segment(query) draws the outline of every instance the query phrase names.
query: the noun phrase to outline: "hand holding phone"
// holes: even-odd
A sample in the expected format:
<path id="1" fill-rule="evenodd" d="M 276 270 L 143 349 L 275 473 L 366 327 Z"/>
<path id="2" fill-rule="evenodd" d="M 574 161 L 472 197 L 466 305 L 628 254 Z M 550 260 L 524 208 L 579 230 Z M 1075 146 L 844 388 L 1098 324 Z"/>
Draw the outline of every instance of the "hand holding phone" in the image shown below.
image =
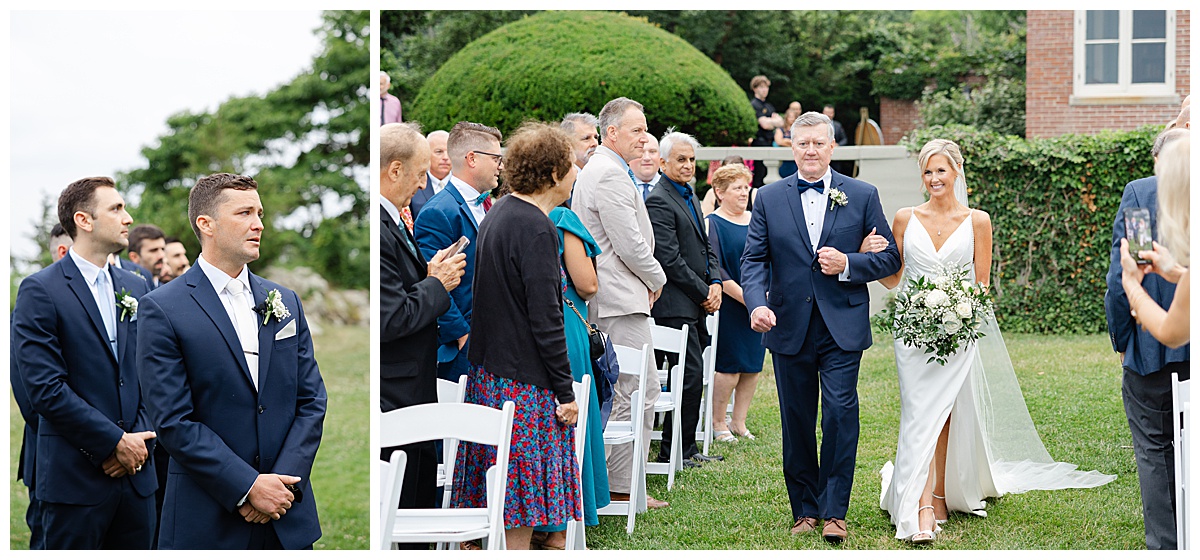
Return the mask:
<path id="1" fill-rule="evenodd" d="M 464 251 L 466 247 L 470 244 L 470 240 L 466 236 L 462 236 L 453 244 L 447 248 L 447 259 L 448 259 Z"/>

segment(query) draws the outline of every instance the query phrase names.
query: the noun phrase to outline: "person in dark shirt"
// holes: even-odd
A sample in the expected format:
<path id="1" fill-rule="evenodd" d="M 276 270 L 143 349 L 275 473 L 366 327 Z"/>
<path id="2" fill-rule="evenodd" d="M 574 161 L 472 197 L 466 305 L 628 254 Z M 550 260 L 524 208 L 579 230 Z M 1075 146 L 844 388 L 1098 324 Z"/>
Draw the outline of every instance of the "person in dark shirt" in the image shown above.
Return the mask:
<path id="1" fill-rule="evenodd" d="M 516 404 L 504 515 L 507 549 L 528 550 L 533 528 L 581 519 L 581 502 L 578 491 L 578 470 L 573 447 L 575 421 L 578 413 L 564 329 L 563 298 L 565 279 L 559 259 L 557 229 L 547 214 L 567 199 L 577 176 L 571 140 L 559 127 L 541 123 L 527 123 L 508 140 L 504 181 L 512 192 L 495 203 L 479 230 L 475 270 L 475 301 L 471 320 L 470 373 L 464 401 L 500 409 L 507 400 Z M 484 507 L 486 500 L 486 472 L 496 461 L 496 447 L 465 443 L 454 470 L 456 476 L 452 507 Z"/>
<path id="2" fill-rule="evenodd" d="M 754 95 L 751 101 L 759 127 L 756 135 L 752 141 L 750 146 L 761 147 L 772 147 L 774 139 L 774 129 L 783 126 L 783 119 L 766 99 L 769 92 L 770 82 L 764 75 L 758 75 L 753 77 L 750 84 Z M 764 161 L 753 161 L 753 176 L 752 188 L 762 187 L 766 172 Z"/>

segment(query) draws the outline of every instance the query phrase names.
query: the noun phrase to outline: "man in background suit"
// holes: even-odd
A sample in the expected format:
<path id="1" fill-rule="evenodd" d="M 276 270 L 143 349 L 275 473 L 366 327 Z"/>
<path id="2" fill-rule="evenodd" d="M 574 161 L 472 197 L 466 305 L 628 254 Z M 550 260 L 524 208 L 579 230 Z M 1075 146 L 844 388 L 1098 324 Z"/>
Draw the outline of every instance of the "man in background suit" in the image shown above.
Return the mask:
<path id="1" fill-rule="evenodd" d="M 465 273 L 459 286 L 452 291 L 450 309 L 439 318 L 438 349 L 439 377 L 454 381 L 467 372 L 469 364 L 467 358 L 473 292 L 472 288 L 477 234 L 479 225 L 492 203 L 488 193 L 497 186 L 499 174 L 503 168 L 500 142 L 502 138 L 498 129 L 481 124 L 463 121 L 454 126 L 448 136 L 448 149 L 452 167 L 450 182 L 442 192 L 437 194 L 423 207 L 414 227 L 414 235 L 424 259 L 431 262 L 437 252 L 450 246 L 465 235 L 470 242 L 465 249 Z"/>
<path id="2" fill-rule="evenodd" d="M 657 324 L 676 329 L 688 326 L 687 357 L 683 370 L 681 409 L 679 419 L 672 413 L 668 414 L 663 424 L 661 445 L 658 457 L 658 462 L 669 462 L 673 438 L 672 422 L 681 422 L 681 448 L 685 467 L 699 466 L 698 462 L 724 460 L 721 456 L 708 456 L 701 453 L 696 444 L 696 433 L 703 389 L 702 350 L 710 342 L 704 317 L 718 310 L 721 302 L 722 288 L 718 259 L 710 245 L 699 211 L 700 202 L 689 184 L 695 173 L 695 150 L 700 145 L 692 136 L 669 129 L 660 142 L 663 175 L 646 201 L 648 215 L 653 226 L 655 258 L 664 270 L 667 281 L 651 312 Z M 667 355 L 669 371 L 678 361 L 678 354 Z"/>
<path id="3" fill-rule="evenodd" d="M 642 155 L 627 162 L 633 173 L 636 186 L 644 201 L 646 201 L 661 177 L 660 172 L 661 162 L 658 139 L 646 132 L 646 142 Z"/>
<path id="4" fill-rule="evenodd" d="M 621 97 L 609 101 L 600 112 L 599 123 L 603 133 L 602 144 L 577 176 L 572 207 L 602 250 L 596 262 L 599 291 L 589 304 L 589 319 L 610 335 L 613 343 L 639 349 L 652 342 L 648 319 L 652 304 L 660 294 L 666 279 L 662 268 L 654 258 L 654 237 L 646 207 L 627 162 L 642 155 L 647 139 L 647 126 L 642 104 L 627 98 Z M 615 446 L 607 457 L 611 501 L 628 501 L 632 491 L 629 485 L 634 461 L 646 461 L 653 422 L 653 406 L 661 390 L 655 372 L 647 371 L 641 388 L 632 376 L 621 375 L 615 387 L 611 420 L 631 420 L 631 412 L 644 414 L 643 449 L 634 450 L 631 444 Z M 640 389 L 645 397 L 643 411 L 630 411 L 632 393 Z M 646 507 L 666 507 L 668 503 L 648 496 Z"/>
<path id="5" fill-rule="evenodd" d="M 427 141 L 430 152 L 430 159 L 424 187 L 418 190 L 412 196 L 409 205 L 413 221 L 419 216 L 419 212 L 432 197 L 442 191 L 450 183 L 451 169 L 451 163 L 448 152 L 447 145 L 449 133 L 443 130 L 437 130 L 428 134 L 425 139 Z"/>
<path id="6" fill-rule="evenodd" d="M 188 217 L 202 248 L 196 263 L 184 275 L 143 297 L 138 342 L 138 370 L 150 415 L 171 457 L 158 543 L 159 549 L 309 549 L 321 534 L 310 474 L 320 442 L 327 395 L 314 355 L 310 330 L 298 297 L 293 291 L 250 273 L 247 264 L 258 258 L 262 231 L 262 207 L 253 178 L 220 172 L 198 180 L 189 193 Z"/>
<path id="7" fill-rule="evenodd" d="M 1143 508 L 1146 545 L 1150 550 L 1177 549 L 1174 454 L 1173 443 L 1174 424 L 1171 374 L 1178 371 L 1183 378 L 1190 377 L 1190 344 L 1172 350 L 1159 342 L 1147 331 L 1138 327 L 1130 314 L 1130 307 L 1122 283 L 1120 243 L 1125 237 L 1125 222 L 1123 213 L 1126 208 L 1145 208 L 1149 209 L 1151 233 L 1157 241 L 1157 178 L 1153 176 L 1130 182 L 1125 188 L 1114 223 L 1110 266 L 1105 297 L 1106 319 L 1113 349 L 1120 354 L 1123 368 L 1122 395 L 1134 445 Z M 1156 274 L 1147 274 L 1141 283 L 1151 298 L 1166 310 L 1174 299 L 1175 285 Z M 1165 144 L 1189 133 L 1185 129 L 1175 128 L 1163 132 L 1156 140 L 1152 150 L 1155 160 Z"/>
<path id="8" fill-rule="evenodd" d="M 150 289 L 154 289 L 160 285 L 159 276 L 165 254 L 165 235 L 161 229 L 151 224 L 140 224 L 130 230 L 128 255 L 130 260 L 150 274 L 148 278 Z"/>
<path id="9" fill-rule="evenodd" d="M 595 116 L 585 112 L 578 112 L 565 115 L 560 123 L 560 128 L 566 132 L 571 139 L 575 159 L 574 164 L 577 170 L 581 170 L 595 152 L 599 144 L 599 135 L 597 130 L 598 122 Z"/>
<path id="10" fill-rule="evenodd" d="M 149 549 L 155 525 L 153 493 L 157 484 L 150 454 L 155 436 L 140 397 L 136 368 L 137 300 L 147 292 L 145 282 L 131 274 L 107 265 L 107 256 L 126 247 L 131 219 L 111 178 L 92 176 L 67 185 L 58 200 L 58 219 L 75 242 L 65 257 L 22 281 L 12 317 L 12 352 L 33 412 L 38 416 L 35 495 L 41 504 L 41 521 L 46 549 Z"/>
<path id="11" fill-rule="evenodd" d="M 38 418 L 30 403 L 18 365 L 15 347 L 11 342 L 16 337 L 10 337 L 10 381 L 14 397 L 25 424 L 23 432 L 16 478 L 22 481 L 27 488 L 29 501 L 25 517 L 26 523 L 30 530 L 30 550 L 45 549 L 44 537 L 42 532 L 40 503 L 36 496 L 36 481 L 35 472 Z M 74 243 L 61 224 L 56 223 L 51 230 L 48 249 L 53 263 L 65 256 Z M 12 325 L 12 319 L 10 315 L 10 334 Z"/>
<path id="12" fill-rule="evenodd" d="M 823 537 L 831 543 L 841 543 L 847 536 L 845 517 L 849 505 L 859 432 L 857 381 L 862 353 L 871 345 L 868 283 L 895 273 L 902 263 L 875 187 L 829 169 L 835 144 L 832 123 L 824 114 L 808 112 L 797 118 L 792 127 L 792 150 L 799 172 L 762 188 L 755 200 L 742 261 L 744 295 L 753 330 L 764 333 L 763 345 L 771 351 L 779 396 L 783 435 L 783 468 L 791 506 L 793 535 L 816 530 L 818 519 L 824 519 Z M 888 247 L 879 253 L 858 253 L 859 246 L 872 229 L 889 241 Z M 818 396 L 820 400 L 822 446 L 819 464 L 816 443 Z M 844 195 L 840 202 L 831 196 L 834 187 Z"/>
<path id="13" fill-rule="evenodd" d="M 444 250 L 437 253 L 431 262 L 424 262 L 409 232 L 400 224 L 399 211 L 420 187 L 430 160 L 428 147 L 415 128 L 408 124 L 387 124 L 380 130 L 380 411 L 385 412 L 408 406 L 437 402 L 437 318 L 450 308 L 450 293 L 459 283 L 465 267 L 465 256 L 461 254 L 446 258 Z M 433 508 L 435 503 L 435 483 L 438 460 L 433 441 L 382 450 L 380 458 L 388 461 L 393 450 L 406 451 L 408 461 L 399 506 L 406 508 Z"/>

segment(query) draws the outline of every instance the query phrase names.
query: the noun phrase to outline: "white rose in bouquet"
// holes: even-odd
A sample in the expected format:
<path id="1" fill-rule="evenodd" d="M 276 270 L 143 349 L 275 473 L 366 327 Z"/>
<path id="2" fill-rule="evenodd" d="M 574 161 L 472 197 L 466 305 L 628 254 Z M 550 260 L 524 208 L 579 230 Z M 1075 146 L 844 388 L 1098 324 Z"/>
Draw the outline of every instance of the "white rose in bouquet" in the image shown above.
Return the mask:
<path id="1" fill-rule="evenodd" d="M 969 301 L 960 301 L 955 307 L 955 311 L 957 312 L 958 316 L 964 319 L 968 319 L 972 317 L 972 310 L 971 305 Z"/>
<path id="2" fill-rule="evenodd" d="M 926 305 L 931 308 L 946 306 L 950 301 L 950 299 L 946 292 L 940 289 L 935 289 L 929 291 L 925 298 Z"/>
<path id="3" fill-rule="evenodd" d="M 934 279 L 934 285 L 940 290 L 946 291 L 950 289 L 952 280 L 944 275 L 940 275 Z"/>
<path id="4" fill-rule="evenodd" d="M 961 286 L 964 291 L 966 291 L 972 288 L 972 284 L 966 280 L 962 280 L 961 282 Z"/>
<path id="5" fill-rule="evenodd" d="M 943 326 L 947 334 L 952 335 L 956 334 L 961 329 L 962 325 L 957 316 L 954 312 L 948 312 L 943 317 Z"/>

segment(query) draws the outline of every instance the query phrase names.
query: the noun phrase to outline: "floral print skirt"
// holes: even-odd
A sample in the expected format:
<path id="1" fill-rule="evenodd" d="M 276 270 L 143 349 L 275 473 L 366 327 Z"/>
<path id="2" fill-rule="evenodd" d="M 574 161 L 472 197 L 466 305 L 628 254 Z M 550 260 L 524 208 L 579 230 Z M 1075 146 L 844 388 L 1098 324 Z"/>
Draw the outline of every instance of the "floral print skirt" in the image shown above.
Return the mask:
<path id="1" fill-rule="evenodd" d="M 505 528 L 555 525 L 582 518 L 578 489 L 578 470 L 574 450 L 574 426 L 560 425 L 555 416 L 556 403 L 553 391 L 489 373 L 481 367 L 472 364 L 464 402 L 500 409 L 505 401 L 514 401 L 515 407 L 504 512 Z M 496 463 L 496 447 L 460 441 L 454 471 L 454 489 L 451 507 L 474 508 L 486 506 L 486 471 Z"/>

